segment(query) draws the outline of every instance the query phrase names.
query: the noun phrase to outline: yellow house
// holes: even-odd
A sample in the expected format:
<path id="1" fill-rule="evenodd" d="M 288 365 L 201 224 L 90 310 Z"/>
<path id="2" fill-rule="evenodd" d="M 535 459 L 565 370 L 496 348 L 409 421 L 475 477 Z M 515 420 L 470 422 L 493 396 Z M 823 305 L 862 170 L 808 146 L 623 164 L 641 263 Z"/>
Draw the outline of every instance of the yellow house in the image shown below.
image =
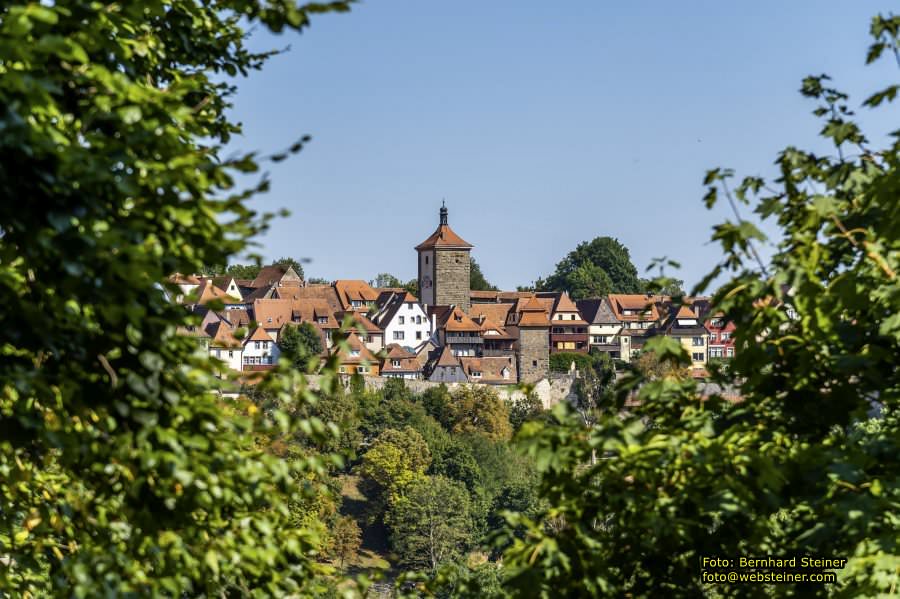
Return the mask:
<path id="1" fill-rule="evenodd" d="M 699 316 L 691 306 L 683 305 L 678 310 L 674 317 L 666 324 L 665 335 L 679 340 L 691 358 L 691 366 L 692 374 L 702 374 L 705 370 L 708 359 L 708 351 L 709 333 L 700 321 Z"/>

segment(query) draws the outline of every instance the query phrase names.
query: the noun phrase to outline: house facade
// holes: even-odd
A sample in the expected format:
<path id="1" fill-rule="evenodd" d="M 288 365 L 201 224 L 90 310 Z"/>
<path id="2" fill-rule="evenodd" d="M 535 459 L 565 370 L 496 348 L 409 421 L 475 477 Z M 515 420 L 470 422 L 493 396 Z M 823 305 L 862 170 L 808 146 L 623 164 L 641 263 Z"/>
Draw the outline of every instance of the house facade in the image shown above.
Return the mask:
<path id="1" fill-rule="evenodd" d="M 377 311 L 371 316 L 371 320 L 383 331 L 384 340 L 386 344 L 396 344 L 402 347 L 417 348 L 430 338 L 433 330 L 432 325 L 432 320 L 418 301 L 413 295 L 407 292 L 398 292 L 389 294 Z"/>
<path id="2" fill-rule="evenodd" d="M 587 353 L 589 349 L 588 324 L 582 317 L 576 305 L 569 297 L 567 293 L 563 292 L 557 295 L 554 302 L 551 318 L 550 343 L 550 353 L 564 352 L 581 353 Z"/>
<path id="3" fill-rule="evenodd" d="M 588 335 L 589 351 L 606 353 L 612 358 L 620 358 L 621 344 L 619 336 L 622 329 L 622 323 L 618 321 L 611 307 L 607 297 L 596 299 L 579 300 L 576 304 L 580 312 L 588 324 Z"/>

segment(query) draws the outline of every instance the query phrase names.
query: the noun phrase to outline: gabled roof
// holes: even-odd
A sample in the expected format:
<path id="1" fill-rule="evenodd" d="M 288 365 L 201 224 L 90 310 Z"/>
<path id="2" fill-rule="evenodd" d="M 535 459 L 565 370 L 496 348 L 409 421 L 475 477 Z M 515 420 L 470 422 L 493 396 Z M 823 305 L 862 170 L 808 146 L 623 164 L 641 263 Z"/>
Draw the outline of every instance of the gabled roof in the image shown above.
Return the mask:
<path id="1" fill-rule="evenodd" d="M 458 358 L 465 373 L 470 382 L 514 384 L 517 379 L 516 367 L 515 360 L 511 357 L 467 357 L 463 356 Z M 481 376 L 473 379 L 473 372 L 479 372 Z M 504 369 L 508 369 L 508 377 L 504 378 L 503 373 Z"/>
<path id="2" fill-rule="evenodd" d="M 241 344 L 234 336 L 231 328 L 224 321 L 220 321 L 211 325 L 207 331 L 212 339 L 210 343 L 210 347 L 231 348 L 240 348 Z"/>
<path id="3" fill-rule="evenodd" d="M 291 302 L 292 320 L 299 323 L 305 322 L 309 322 L 322 329 L 337 329 L 339 324 L 330 305 L 325 299 L 317 298 L 302 298 L 298 299 L 286 300 Z M 320 322 L 323 318 L 325 322 Z"/>
<path id="4" fill-rule="evenodd" d="M 232 327 L 247 326 L 251 320 L 247 308 L 233 308 L 221 312 L 220 316 L 222 316 L 230 323 Z"/>
<path id="5" fill-rule="evenodd" d="M 566 292 L 561 292 L 557 298 L 554 308 L 554 312 L 578 312 L 578 308 Z"/>
<path id="6" fill-rule="evenodd" d="M 505 325 L 508 316 L 510 312 L 516 305 L 512 303 L 486 303 L 482 304 L 471 304 L 469 311 L 469 316 L 478 322 L 479 317 L 484 317 L 485 321 L 490 321 L 501 326 Z"/>
<path id="7" fill-rule="evenodd" d="M 245 346 L 249 341 L 274 341 L 270 335 L 266 331 L 262 326 L 259 326 L 254 329 L 253 333 L 246 338 L 244 342 Z"/>
<path id="8" fill-rule="evenodd" d="M 353 325 L 361 325 L 364 330 L 369 334 L 378 333 L 382 333 L 382 330 L 366 316 L 358 312 L 356 312 L 352 311 L 344 311 L 336 313 L 335 316 L 339 322 L 343 322 L 348 316 Z"/>
<path id="9" fill-rule="evenodd" d="M 320 300 L 326 303 L 332 312 L 336 312 L 343 309 L 336 290 L 331 284 L 311 284 L 313 285 L 299 286 L 292 285 L 274 288 L 274 296 L 283 299 L 306 300 Z"/>
<path id="10" fill-rule="evenodd" d="M 201 281 L 197 292 L 198 298 L 196 303 L 204 305 L 213 301 L 220 301 L 225 304 L 232 304 L 241 303 L 240 299 L 232 297 L 217 287 L 208 278 Z"/>
<path id="11" fill-rule="evenodd" d="M 244 296 L 244 302 L 251 303 L 258 299 L 272 299 L 275 289 L 274 285 L 263 285 L 255 288 L 249 293 Z"/>
<path id="12" fill-rule="evenodd" d="M 360 280 L 338 280 L 334 282 L 334 288 L 343 309 L 348 310 L 353 308 L 352 301 L 360 301 L 365 303 L 374 302 L 378 299 L 378 294 L 366 281 Z"/>
<path id="13" fill-rule="evenodd" d="M 591 324 L 620 324 L 610 306 L 608 298 L 599 298 L 595 299 L 590 299 L 578 300 L 576 304 L 580 312 L 586 321 Z"/>
<path id="14" fill-rule="evenodd" d="M 422 367 L 415 354 L 408 351 L 397 344 L 391 343 L 386 348 L 387 352 L 381 370 L 382 373 L 398 372 L 420 372 Z M 399 361 L 399 366 L 394 366 L 393 361 Z"/>
<path id="15" fill-rule="evenodd" d="M 608 297 L 610 305 L 616 318 L 621 321 L 657 321 L 661 318 L 657 305 L 669 299 L 665 297 L 640 294 L 610 294 Z M 639 312 L 636 314 L 623 314 L 626 310 Z"/>
<path id="16" fill-rule="evenodd" d="M 689 305 L 682 305 L 679 309 L 676 315 L 676 319 L 697 319 L 697 316 Z"/>
<path id="17" fill-rule="evenodd" d="M 439 328 L 443 328 L 449 332 L 480 332 L 482 327 L 467 315 L 458 307 L 454 306 L 446 314 L 444 320 L 440 323 Z"/>
<path id="18" fill-rule="evenodd" d="M 445 345 L 434 367 L 449 367 L 454 366 L 456 367 L 460 366 L 459 359 L 453 354 L 449 345 Z"/>
<path id="19" fill-rule="evenodd" d="M 285 323 L 292 322 L 292 315 L 293 313 L 291 300 L 271 299 L 258 299 L 253 303 L 254 319 L 258 325 L 267 329 L 280 329 Z"/>
<path id="20" fill-rule="evenodd" d="M 261 268 L 255 279 L 251 282 L 250 286 L 256 288 L 264 286 L 276 285 L 282 282 L 283 279 L 288 279 L 296 282 L 300 282 L 300 276 L 290 265 L 284 264 L 274 264 Z"/>
<path id="21" fill-rule="evenodd" d="M 524 327 L 550 327 L 549 314 L 549 307 L 546 301 L 542 301 L 532 294 L 532 297 L 527 299 L 520 299 L 516 309 L 520 314 L 515 326 Z M 552 298 L 548 301 L 552 302 Z"/>
<path id="22" fill-rule="evenodd" d="M 331 353 L 338 355 L 342 364 L 358 364 L 363 362 L 367 362 L 371 364 L 377 364 L 378 362 L 375 356 L 364 344 L 355 333 L 351 332 L 347 338 L 347 344 L 351 351 L 357 351 L 359 355 L 352 355 L 342 348 L 342 344 L 336 344 Z"/>
<path id="23" fill-rule="evenodd" d="M 373 321 L 383 328 L 387 327 L 401 308 L 408 303 L 418 304 L 418 299 L 411 294 L 405 291 L 388 293 L 386 298 L 384 293 L 380 294 L 378 304 L 381 308 L 373 315 L 371 315 Z"/>

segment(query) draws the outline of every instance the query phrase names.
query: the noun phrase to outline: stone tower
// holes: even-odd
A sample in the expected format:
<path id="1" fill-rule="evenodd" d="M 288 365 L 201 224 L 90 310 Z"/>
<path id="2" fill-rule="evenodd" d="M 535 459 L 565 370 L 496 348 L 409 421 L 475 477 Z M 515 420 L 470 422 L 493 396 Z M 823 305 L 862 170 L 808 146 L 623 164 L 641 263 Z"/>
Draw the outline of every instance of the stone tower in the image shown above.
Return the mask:
<path id="1" fill-rule="evenodd" d="M 433 234 L 415 248 L 418 253 L 418 278 L 421 303 L 429 305 L 456 305 L 466 312 L 470 310 L 470 251 L 473 246 L 457 235 L 448 225 L 448 212 L 446 206 L 441 204 L 439 226 Z"/>
<path id="2" fill-rule="evenodd" d="M 549 334 L 551 325 L 548 313 L 534 295 L 522 305 L 517 320 L 517 325 L 519 338 L 517 356 L 519 381 L 523 383 L 533 383 L 545 378 L 549 378 L 549 355 L 550 343 Z"/>

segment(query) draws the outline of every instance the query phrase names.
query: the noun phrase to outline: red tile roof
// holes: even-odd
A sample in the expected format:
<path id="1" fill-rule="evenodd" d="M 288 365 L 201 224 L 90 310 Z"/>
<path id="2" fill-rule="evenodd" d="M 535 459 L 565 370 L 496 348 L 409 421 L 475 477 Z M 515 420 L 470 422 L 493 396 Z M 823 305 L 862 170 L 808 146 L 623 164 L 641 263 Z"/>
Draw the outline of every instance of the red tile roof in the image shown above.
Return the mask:
<path id="1" fill-rule="evenodd" d="M 460 237 L 448 225 L 440 224 L 433 234 L 424 241 L 415 247 L 416 250 L 432 249 L 437 248 L 458 248 L 462 249 L 474 247 Z"/>

